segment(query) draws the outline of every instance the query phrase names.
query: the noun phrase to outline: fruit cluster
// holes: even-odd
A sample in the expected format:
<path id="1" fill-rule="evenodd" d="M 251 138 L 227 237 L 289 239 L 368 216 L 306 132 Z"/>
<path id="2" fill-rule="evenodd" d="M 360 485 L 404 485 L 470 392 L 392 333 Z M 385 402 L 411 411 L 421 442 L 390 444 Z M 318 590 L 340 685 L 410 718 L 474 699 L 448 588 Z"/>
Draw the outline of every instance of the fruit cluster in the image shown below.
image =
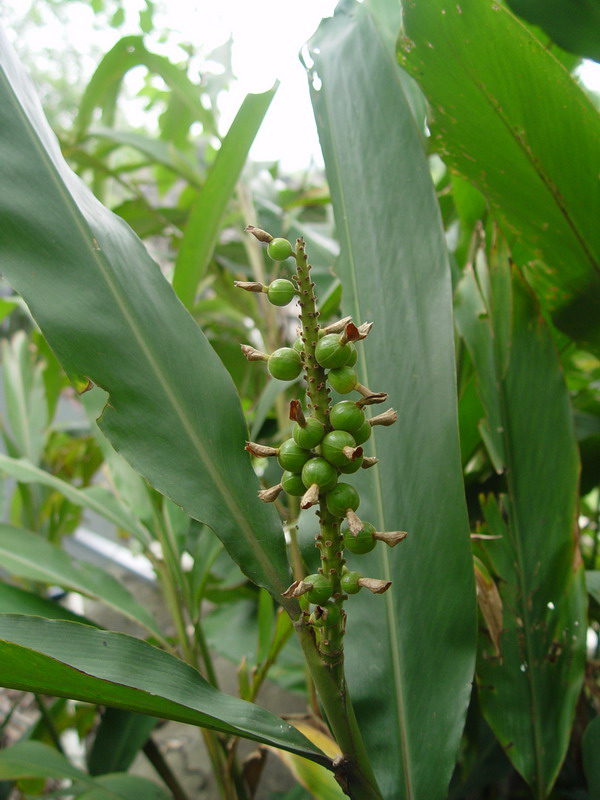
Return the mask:
<path id="1" fill-rule="evenodd" d="M 321 656 L 329 664 L 339 663 L 342 657 L 342 638 L 345 627 L 344 600 L 364 587 L 375 593 L 382 593 L 389 588 L 390 582 L 362 576 L 346 568 L 343 550 L 359 555 L 372 551 L 379 540 L 393 547 L 407 535 L 403 532 L 378 532 L 372 524 L 362 521 L 356 514 L 361 499 L 355 487 L 339 478 L 376 465 L 377 459 L 365 456 L 362 445 L 370 439 L 374 425 L 392 425 L 398 417 L 393 408 L 371 419 L 366 416 L 365 407 L 386 401 L 387 393 L 372 391 L 360 383 L 355 368 L 358 357 L 357 344 L 370 333 L 371 323 L 356 326 L 350 317 L 320 329 L 316 300 L 303 240 L 297 239 L 295 252 L 288 240 L 273 237 L 260 229 L 249 227 L 248 231 L 267 245 L 270 257 L 278 261 L 293 257 L 296 263 L 296 273 L 291 280 L 277 279 L 268 286 L 253 282 L 236 282 L 236 286 L 251 292 L 265 292 L 270 303 L 281 307 L 298 297 L 301 327 L 293 347 L 283 347 L 268 355 L 248 345 L 242 345 L 243 354 L 251 361 L 265 361 L 271 375 L 281 380 L 294 381 L 304 371 L 307 387 L 307 408 L 296 399 L 290 402 L 291 437 L 276 448 L 248 442 L 245 448 L 256 457 L 275 457 L 283 471 L 279 484 L 261 491 L 259 496 L 266 502 L 274 502 L 282 491 L 299 499 L 303 510 L 319 503 L 320 533 L 315 537 L 322 564 L 319 572 L 294 582 L 284 594 L 289 597 L 299 597 L 306 613 L 310 611 L 309 604 L 314 604 L 310 617 Z M 344 399 L 331 406 L 330 387 L 343 396 L 356 390 L 361 396 L 358 400 Z"/>

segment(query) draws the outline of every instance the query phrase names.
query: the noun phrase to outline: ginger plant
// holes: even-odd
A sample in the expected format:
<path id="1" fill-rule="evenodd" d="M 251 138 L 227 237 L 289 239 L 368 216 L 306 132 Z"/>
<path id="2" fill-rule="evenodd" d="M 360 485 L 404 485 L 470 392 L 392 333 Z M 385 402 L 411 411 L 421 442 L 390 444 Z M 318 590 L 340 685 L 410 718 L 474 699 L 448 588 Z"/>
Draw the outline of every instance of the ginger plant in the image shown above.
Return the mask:
<path id="1" fill-rule="evenodd" d="M 281 347 L 269 355 L 245 344 L 241 348 L 248 361 L 264 361 L 272 377 L 292 382 L 303 373 L 306 384 L 306 404 L 291 400 L 289 416 L 293 423 L 292 436 L 275 448 L 248 441 L 245 448 L 256 457 L 276 457 L 283 472 L 279 483 L 258 493 L 263 502 L 274 502 L 282 492 L 299 499 L 302 510 L 318 505 L 319 530 L 314 537 L 322 560 L 318 572 L 293 581 L 283 596 L 300 600 L 301 616 L 295 623 L 324 711 L 343 755 L 334 764 L 337 780 L 352 798 L 380 798 L 350 703 L 343 668 L 343 642 L 347 621 L 346 600 L 364 588 L 378 595 L 388 590 L 392 582 L 364 576 L 346 567 L 345 550 L 357 556 L 372 551 L 380 540 L 391 548 L 407 537 L 404 531 L 380 532 L 357 515 L 361 499 L 356 488 L 343 480 L 343 476 L 376 466 L 377 459 L 365 456 L 363 448 L 376 425 L 389 426 L 396 422 L 397 415 L 393 408 L 369 418 L 366 412 L 369 406 L 386 402 L 388 395 L 359 384 L 356 368 L 360 343 L 370 333 L 372 322 L 357 325 L 349 316 L 321 329 L 316 295 L 303 239 L 296 239 L 296 250 L 288 240 L 273 236 L 250 225 L 246 230 L 267 245 L 268 255 L 277 262 L 293 258 L 297 268 L 291 280 L 279 278 L 267 286 L 254 282 L 236 282 L 236 286 L 250 292 L 265 292 L 272 305 L 283 306 L 298 298 L 300 328 L 293 347 Z M 331 388 L 343 395 L 358 392 L 358 400 L 344 399 L 332 405 Z"/>

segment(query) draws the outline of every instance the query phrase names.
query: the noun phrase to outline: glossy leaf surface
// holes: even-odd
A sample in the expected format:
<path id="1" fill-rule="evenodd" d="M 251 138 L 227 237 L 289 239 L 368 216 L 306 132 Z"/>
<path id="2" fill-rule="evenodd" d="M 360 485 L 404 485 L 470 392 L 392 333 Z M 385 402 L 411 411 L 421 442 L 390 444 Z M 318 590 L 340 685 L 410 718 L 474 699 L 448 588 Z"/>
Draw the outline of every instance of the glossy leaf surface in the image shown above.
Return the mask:
<path id="1" fill-rule="evenodd" d="M 298 753 L 325 765 L 330 761 L 294 728 L 261 708 L 218 691 L 203 679 L 197 671 L 178 659 L 136 638 L 122 634 L 97 630 L 77 623 L 44 620 L 33 617 L 0 614 L 0 685 L 137 711 L 245 737 Z"/>
<path id="2" fill-rule="evenodd" d="M 586 604 L 583 568 L 576 538 L 578 483 L 578 459 L 569 398 L 552 340 L 529 289 L 516 271 L 511 282 L 511 269 L 505 247 L 495 254 L 489 270 L 481 258 L 476 273 L 469 269 L 458 288 L 456 309 L 457 321 L 474 363 L 491 446 L 501 459 L 496 468 L 505 476 L 503 494 L 482 500 L 487 532 L 498 539 L 478 541 L 478 549 L 497 582 L 504 612 L 497 646 L 485 633 L 481 638 L 478 665 L 479 698 L 484 715 L 509 758 L 540 798 L 546 797 L 557 776 L 569 742 L 571 726 L 583 676 L 585 652 Z"/>
<path id="3" fill-rule="evenodd" d="M 345 639 L 347 672 L 351 697 L 384 798 L 444 798 L 454 765 L 470 691 L 475 651 L 475 596 L 458 444 L 450 276 L 438 207 L 411 107 L 403 93 L 391 37 L 381 35 L 379 14 L 372 15 L 370 5 L 345 2 L 310 41 L 312 96 L 342 250 L 338 270 L 344 285 L 344 312 L 352 314 L 356 322 L 375 321 L 373 332 L 358 346 L 361 381 L 375 391 L 385 390 L 400 415 L 396 426 L 377 430 L 365 449 L 380 459 L 378 466 L 355 477 L 361 495 L 360 517 L 373 522 L 379 530 L 408 530 L 409 538 L 393 551 L 381 544 L 370 554 L 350 561 L 365 576 L 394 580 L 391 591 L 381 597 L 362 592 L 348 601 L 348 625 Z"/>
<path id="4" fill-rule="evenodd" d="M 0 256 L 4 276 L 24 298 L 47 339 L 69 375 L 81 389 L 90 381 L 108 391 L 109 399 L 99 424 L 113 445 L 149 482 L 195 517 L 213 528 L 251 579 L 279 596 L 288 583 L 288 569 L 281 526 L 275 510 L 257 500 L 258 485 L 244 448 L 246 426 L 232 381 L 207 341 L 132 231 L 98 202 L 65 164 L 29 81 L 4 39 L 0 51 L 0 123 L 3 133 L 0 166 L 0 177 L 4 188 L 0 200 Z"/>
<path id="5" fill-rule="evenodd" d="M 563 66 L 505 5 L 487 0 L 468 0 L 457 4 L 439 0 L 426 3 L 409 0 L 403 4 L 404 38 L 400 40 L 399 61 L 420 84 L 431 105 L 430 126 L 434 145 L 447 164 L 470 181 L 484 194 L 501 222 L 514 250 L 523 249 L 522 260 L 528 262 L 528 277 L 548 305 L 559 328 L 589 346 L 600 347 L 600 225 L 600 188 L 600 118 L 597 111 Z"/>

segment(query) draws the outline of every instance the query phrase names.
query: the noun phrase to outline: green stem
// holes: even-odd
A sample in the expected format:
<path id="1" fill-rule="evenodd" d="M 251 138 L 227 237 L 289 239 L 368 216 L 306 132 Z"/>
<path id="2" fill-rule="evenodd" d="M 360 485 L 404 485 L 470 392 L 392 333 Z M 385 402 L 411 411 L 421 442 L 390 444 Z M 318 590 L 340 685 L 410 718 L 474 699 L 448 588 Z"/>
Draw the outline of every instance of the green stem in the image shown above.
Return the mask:
<path id="1" fill-rule="evenodd" d="M 45 727 L 55 747 L 59 752 L 64 754 L 64 752 L 57 729 L 51 716 L 40 694 L 34 693 L 35 702 L 40 712 Z"/>

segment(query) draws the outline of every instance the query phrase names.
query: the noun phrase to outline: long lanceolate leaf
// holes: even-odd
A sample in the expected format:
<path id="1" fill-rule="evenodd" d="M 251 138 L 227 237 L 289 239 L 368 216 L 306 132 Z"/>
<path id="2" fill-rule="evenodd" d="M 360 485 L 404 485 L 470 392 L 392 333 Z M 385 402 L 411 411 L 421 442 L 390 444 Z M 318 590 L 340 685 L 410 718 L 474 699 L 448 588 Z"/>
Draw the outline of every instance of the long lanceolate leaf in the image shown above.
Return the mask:
<path id="1" fill-rule="evenodd" d="M 347 289 L 345 311 L 360 321 L 376 321 L 360 355 L 364 381 L 374 391 L 386 390 L 400 417 L 395 427 L 375 433 L 367 452 L 380 458 L 379 465 L 359 480 L 361 518 L 373 520 L 379 530 L 408 530 L 408 539 L 393 552 L 381 546 L 352 566 L 368 576 L 393 579 L 392 589 L 383 597 L 352 596 L 348 602 L 347 669 L 350 693 L 384 798 L 444 798 L 454 765 L 470 691 L 475 655 L 475 600 L 457 430 L 450 276 L 438 209 L 418 131 L 400 83 L 393 53 L 379 33 L 368 4 L 345 3 L 311 40 L 313 100 L 341 244 L 340 273 Z"/>
<path id="2" fill-rule="evenodd" d="M 546 797 L 557 776 L 569 742 L 573 716 L 583 677 L 586 633 L 586 595 L 582 563 L 575 538 L 578 488 L 578 458 L 569 399 L 550 335 L 522 278 L 516 273 L 512 280 L 506 252 L 496 253 L 489 269 L 480 261 L 477 273 L 469 270 L 459 285 L 456 312 L 458 324 L 474 363 L 480 395 L 487 422 L 486 446 L 495 452 L 495 468 L 506 475 L 506 491 L 499 500 L 491 496 L 484 500 L 483 509 L 489 532 L 499 538 L 480 542 L 482 553 L 498 579 L 503 608 L 502 630 L 497 644 L 482 637 L 478 665 L 479 694 L 483 713 L 513 764 L 521 772 L 539 798 Z"/>
<path id="3" fill-rule="evenodd" d="M 330 760 L 293 727 L 260 707 L 220 692 L 202 678 L 196 670 L 174 657 L 134 637 L 95 629 L 78 623 L 40 619 L 28 616 L 0 614 L 0 685 L 86 701 L 145 713 L 162 718 L 172 719 L 273 745 L 299 754 L 330 767 Z"/>
<path id="4" fill-rule="evenodd" d="M 0 48 L 0 184 L 0 262 L 4 276 L 25 299 L 50 344 L 71 377 L 83 385 L 88 379 L 109 392 L 108 402 L 99 424 L 115 448 L 156 487 L 195 517 L 213 528 L 251 579 L 279 596 L 289 581 L 284 541 L 276 512 L 256 499 L 257 481 L 242 448 L 247 431 L 233 383 L 207 341 L 132 231 L 99 203 L 65 164 L 30 84 L 4 38 Z"/>
<path id="5" fill-rule="evenodd" d="M 446 162 L 481 189 L 516 246 L 524 249 L 523 260 L 529 261 L 528 277 L 553 311 L 555 323 L 571 336 L 600 348 L 600 224 L 600 118 L 594 106 L 555 57 L 504 5 L 494 0 L 467 0 L 459 2 L 408 0 L 402 4 L 406 38 L 400 40 L 400 61 L 419 83 L 431 104 L 430 127 L 434 144 Z"/>

